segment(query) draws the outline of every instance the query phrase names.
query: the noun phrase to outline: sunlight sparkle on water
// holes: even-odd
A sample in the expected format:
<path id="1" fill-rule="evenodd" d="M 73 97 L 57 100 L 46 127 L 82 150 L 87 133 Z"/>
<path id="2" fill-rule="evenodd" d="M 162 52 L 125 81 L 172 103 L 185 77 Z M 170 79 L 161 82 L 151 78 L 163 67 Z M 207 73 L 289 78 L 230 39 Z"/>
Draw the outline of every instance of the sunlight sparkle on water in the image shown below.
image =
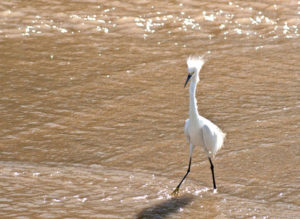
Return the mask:
<path id="1" fill-rule="evenodd" d="M 212 14 L 208 15 L 206 15 L 206 11 L 203 11 L 202 14 L 204 18 L 204 20 L 209 21 L 213 21 L 217 18 Z"/>
<path id="2" fill-rule="evenodd" d="M 202 188 L 204 189 L 195 190 L 193 194 L 195 195 L 199 195 L 201 193 L 206 192 L 210 189 L 206 188 Z"/>
<path id="3" fill-rule="evenodd" d="M 145 195 L 141 196 L 133 197 L 133 199 L 138 200 L 142 199 L 146 199 L 148 196 L 149 195 Z"/>

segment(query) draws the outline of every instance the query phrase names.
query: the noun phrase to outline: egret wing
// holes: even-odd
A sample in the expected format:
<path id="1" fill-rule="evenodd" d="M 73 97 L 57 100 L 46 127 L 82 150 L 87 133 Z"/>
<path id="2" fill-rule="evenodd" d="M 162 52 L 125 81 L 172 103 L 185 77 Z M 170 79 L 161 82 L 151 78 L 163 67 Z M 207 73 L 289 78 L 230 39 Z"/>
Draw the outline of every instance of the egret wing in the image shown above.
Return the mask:
<path id="1" fill-rule="evenodd" d="M 215 156 L 216 152 L 216 147 L 217 137 L 214 131 L 210 129 L 211 128 L 207 125 L 204 125 L 202 129 L 202 133 L 203 139 L 204 147 L 209 156 Z"/>

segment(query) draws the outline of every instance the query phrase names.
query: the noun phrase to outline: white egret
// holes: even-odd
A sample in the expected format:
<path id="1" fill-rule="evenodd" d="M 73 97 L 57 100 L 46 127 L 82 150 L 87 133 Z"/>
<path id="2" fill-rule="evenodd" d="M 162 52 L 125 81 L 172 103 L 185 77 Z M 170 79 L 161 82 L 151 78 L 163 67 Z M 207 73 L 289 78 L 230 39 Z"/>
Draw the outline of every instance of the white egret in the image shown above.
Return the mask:
<path id="1" fill-rule="evenodd" d="M 184 133 L 190 145 L 189 163 L 187 171 L 183 178 L 180 182 L 176 188 L 172 193 L 172 195 L 178 195 L 179 189 L 182 183 L 185 179 L 189 173 L 191 168 L 192 156 L 193 150 L 195 146 L 201 146 L 207 154 L 210 164 L 211 171 L 212 175 L 214 192 L 217 189 L 216 185 L 214 173 L 214 166 L 212 162 L 211 158 L 214 158 L 217 152 L 222 146 L 224 141 L 225 135 L 220 128 L 207 119 L 199 115 L 197 106 L 196 93 L 196 87 L 199 80 L 199 73 L 204 63 L 203 57 L 190 57 L 187 59 L 188 75 L 184 87 L 185 87 L 191 78 L 189 93 L 190 97 L 189 104 L 189 119 L 185 120 Z"/>

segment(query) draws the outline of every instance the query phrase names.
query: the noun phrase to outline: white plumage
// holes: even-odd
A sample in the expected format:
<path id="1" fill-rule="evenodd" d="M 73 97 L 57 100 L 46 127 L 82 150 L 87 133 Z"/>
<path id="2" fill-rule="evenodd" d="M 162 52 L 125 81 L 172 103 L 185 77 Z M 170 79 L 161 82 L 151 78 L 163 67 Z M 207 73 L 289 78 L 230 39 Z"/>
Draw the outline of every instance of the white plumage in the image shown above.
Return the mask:
<path id="1" fill-rule="evenodd" d="M 187 139 L 190 145 L 190 159 L 189 166 L 187 172 L 179 184 L 173 192 L 173 195 L 177 195 L 180 187 L 182 183 L 190 171 L 193 150 L 195 146 L 201 146 L 207 154 L 211 167 L 213 182 L 213 186 L 216 190 L 216 186 L 214 174 L 214 167 L 211 158 L 214 158 L 218 150 L 220 150 L 224 142 L 225 136 L 221 129 L 209 120 L 199 115 L 197 106 L 196 93 L 196 88 L 197 84 L 200 80 L 199 73 L 202 68 L 204 61 L 202 57 L 190 57 L 187 59 L 188 75 L 185 85 L 191 80 L 190 84 L 189 93 L 190 97 L 189 110 L 189 119 L 186 120 L 184 128 L 184 132 Z"/>
<path id="2" fill-rule="evenodd" d="M 206 153 L 208 157 L 213 158 L 215 157 L 216 153 L 220 150 L 223 145 L 225 135 L 217 126 L 207 119 L 201 116 L 199 116 L 198 124 L 193 123 L 193 121 L 190 125 L 189 119 L 186 120 L 184 130 L 185 135 L 187 138 L 188 142 L 192 144 L 194 148 L 194 146 L 201 146 L 204 150 Z"/>

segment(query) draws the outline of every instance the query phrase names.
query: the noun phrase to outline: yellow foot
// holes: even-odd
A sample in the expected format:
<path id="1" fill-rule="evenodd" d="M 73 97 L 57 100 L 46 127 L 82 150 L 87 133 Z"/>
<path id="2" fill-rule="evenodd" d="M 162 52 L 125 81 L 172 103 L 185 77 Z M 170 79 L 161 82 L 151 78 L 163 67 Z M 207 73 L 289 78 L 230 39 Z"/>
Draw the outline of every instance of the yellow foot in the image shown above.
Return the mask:
<path id="1" fill-rule="evenodd" d="M 179 193 L 179 188 L 178 187 L 170 194 L 174 197 L 177 197 Z"/>

